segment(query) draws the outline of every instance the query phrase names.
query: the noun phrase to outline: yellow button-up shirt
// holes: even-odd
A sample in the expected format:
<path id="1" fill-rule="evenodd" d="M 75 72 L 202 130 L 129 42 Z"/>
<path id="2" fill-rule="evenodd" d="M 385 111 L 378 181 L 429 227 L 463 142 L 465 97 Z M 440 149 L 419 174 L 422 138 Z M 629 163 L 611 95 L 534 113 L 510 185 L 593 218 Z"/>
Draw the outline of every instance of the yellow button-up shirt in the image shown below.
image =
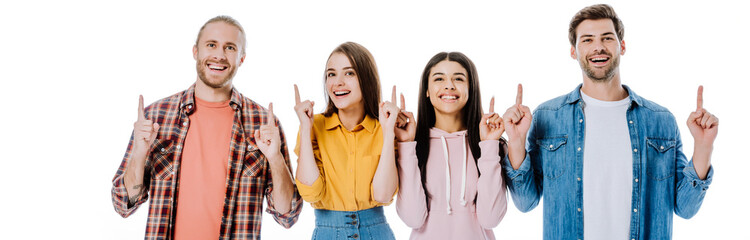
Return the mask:
<path id="1" fill-rule="evenodd" d="M 320 174 L 311 187 L 296 180 L 298 190 L 303 199 L 311 203 L 313 208 L 342 211 L 356 211 L 389 204 L 377 202 L 373 197 L 372 182 L 379 163 L 383 142 L 383 135 L 381 126 L 377 120 L 366 115 L 363 121 L 350 131 L 345 128 L 340 121 L 338 116 L 335 112 L 330 117 L 326 117 L 321 114 L 314 115 L 311 134 L 313 152 Z M 298 133 L 297 143 L 295 151 L 299 157 L 300 142 Z"/>

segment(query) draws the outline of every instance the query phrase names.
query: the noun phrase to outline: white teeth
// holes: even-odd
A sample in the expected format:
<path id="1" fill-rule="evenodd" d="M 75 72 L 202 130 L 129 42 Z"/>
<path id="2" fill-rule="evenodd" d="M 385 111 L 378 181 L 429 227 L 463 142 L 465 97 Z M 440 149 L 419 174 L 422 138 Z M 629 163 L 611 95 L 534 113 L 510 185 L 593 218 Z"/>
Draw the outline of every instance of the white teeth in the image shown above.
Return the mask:
<path id="1" fill-rule="evenodd" d="M 334 91 L 334 94 L 338 96 L 341 95 L 347 94 L 351 92 L 349 91 Z"/>
<path id="2" fill-rule="evenodd" d="M 209 68 L 212 69 L 217 70 L 221 70 L 225 69 L 225 67 L 217 66 L 213 65 L 209 65 Z"/>
<path id="3" fill-rule="evenodd" d="M 590 60 L 595 61 L 604 61 L 608 59 L 606 58 L 593 58 Z"/>
<path id="4" fill-rule="evenodd" d="M 458 99 L 457 98 L 457 96 L 442 96 L 441 99 L 452 100 Z"/>

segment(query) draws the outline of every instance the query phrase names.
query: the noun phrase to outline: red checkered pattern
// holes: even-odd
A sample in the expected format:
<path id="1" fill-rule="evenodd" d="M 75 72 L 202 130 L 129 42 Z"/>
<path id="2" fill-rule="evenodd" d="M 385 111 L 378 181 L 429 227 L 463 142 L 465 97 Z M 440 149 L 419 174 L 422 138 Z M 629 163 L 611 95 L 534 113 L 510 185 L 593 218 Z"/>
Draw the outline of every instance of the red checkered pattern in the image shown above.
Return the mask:
<path id="1" fill-rule="evenodd" d="M 148 154 L 144 180 L 148 192 L 131 204 L 123 181 L 125 169 L 130 160 L 133 141 L 132 134 L 125 154 L 113 180 L 112 199 L 115 210 L 123 217 L 131 215 L 143 203 L 150 199 L 148 219 L 145 236 L 146 239 L 172 239 L 180 172 L 180 162 L 185 139 L 189 126 L 189 115 L 194 111 L 194 85 L 184 91 L 158 101 L 145 108 L 145 117 L 160 124 L 158 135 Z M 267 199 L 268 207 L 266 211 L 271 214 L 278 223 L 287 228 L 291 227 L 297 220 L 302 207 L 302 201 L 295 187 L 291 211 L 285 214 L 278 213 L 274 207 L 271 192 L 273 186 L 269 166 L 265 157 L 256 146 L 253 131 L 259 129 L 268 116 L 266 109 L 249 99 L 242 96 L 237 90 L 233 88 L 230 105 L 235 111 L 227 179 L 227 188 L 223 213 L 220 239 L 260 239 L 263 198 Z M 282 144 L 281 149 L 291 175 L 291 169 L 285 137 L 279 124 Z"/>

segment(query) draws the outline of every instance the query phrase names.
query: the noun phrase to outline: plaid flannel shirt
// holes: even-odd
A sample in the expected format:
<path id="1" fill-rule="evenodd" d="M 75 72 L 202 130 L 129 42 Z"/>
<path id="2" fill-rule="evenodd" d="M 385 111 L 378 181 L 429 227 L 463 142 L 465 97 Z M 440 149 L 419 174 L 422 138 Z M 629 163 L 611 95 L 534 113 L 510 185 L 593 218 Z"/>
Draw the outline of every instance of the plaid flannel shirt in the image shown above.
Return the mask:
<path id="1" fill-rule="evenodd" d="M 189 126 L 189 116 L 194 110 L 195 105 L 194 98 L 195 84 L 186 90 L 158 101 L 145 108 L 145 117 L 160 124 L 158 135 L 147 156 L 144 183 L 147 192 L 130 204 L 124 182 L 124 173 L 132 152 L 133 137 L 132 134 L 126 152 L 113 180 L 112 199 L 115 210 L 124 218 L 130 215 L 150 197 L 148 220 L 145 235 L 146 239 L 172 239 L 176 209 L 182 151 Z M 294 193 L 291 203 L 291 210 L 285 214 L 278 213 L 274 208 L 271 191 L 273 186 L 269 166 L 265 157 L 256 145 L 253 134 L 268 117 L 266 109 L 249 99 L 242 96 L 234 87 L 231 96 L 230 105 L 235 111 L 234 123 L 232 128 L 226 189 L 221 227 L 220 239 L 260 239 L 263 196 L 267 197 L 268 211 L 278 223 L 287 228 L 291 227 L 297 220 L 302 207 L 301 198 L 295 186 Z M 281 150 L 290 174 L 291 170 L 286 141 L 280 125 Z"/>

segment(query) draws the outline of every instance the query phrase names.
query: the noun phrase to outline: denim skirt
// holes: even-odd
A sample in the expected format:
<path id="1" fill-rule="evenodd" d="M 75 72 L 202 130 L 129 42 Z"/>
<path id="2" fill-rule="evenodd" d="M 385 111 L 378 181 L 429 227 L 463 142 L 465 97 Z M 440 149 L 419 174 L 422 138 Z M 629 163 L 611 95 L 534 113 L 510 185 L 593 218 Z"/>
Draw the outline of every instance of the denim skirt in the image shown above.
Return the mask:
<path id="1" fill-rule="evenodd" d="M 313 240 L 384 240 L 395 240 L 394 235 L 386 220 L 382 207 L 373 207 L 375 208 L 357 211 L 337 211 L 331 210 L 315 209 L 315 218 L 316 226 L 312 236 Z"/>

